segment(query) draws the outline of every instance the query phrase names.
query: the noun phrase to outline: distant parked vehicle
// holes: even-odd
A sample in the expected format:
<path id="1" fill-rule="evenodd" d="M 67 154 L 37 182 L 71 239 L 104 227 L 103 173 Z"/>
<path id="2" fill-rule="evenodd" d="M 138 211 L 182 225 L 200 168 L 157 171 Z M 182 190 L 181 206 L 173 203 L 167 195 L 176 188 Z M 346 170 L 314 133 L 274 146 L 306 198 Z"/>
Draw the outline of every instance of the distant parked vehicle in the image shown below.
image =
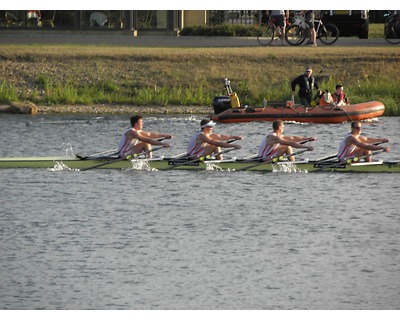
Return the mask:
<path id="1" fill-rule="evenodd" d="M 369 10 L 331 10 L 329 11 L 324 11 L 324 23 L 334 23 L 338 28 L 341 36 L 348 37 L 352 36 L 356 36 L 362 39 L 368 39 L 369 29 Z"/>

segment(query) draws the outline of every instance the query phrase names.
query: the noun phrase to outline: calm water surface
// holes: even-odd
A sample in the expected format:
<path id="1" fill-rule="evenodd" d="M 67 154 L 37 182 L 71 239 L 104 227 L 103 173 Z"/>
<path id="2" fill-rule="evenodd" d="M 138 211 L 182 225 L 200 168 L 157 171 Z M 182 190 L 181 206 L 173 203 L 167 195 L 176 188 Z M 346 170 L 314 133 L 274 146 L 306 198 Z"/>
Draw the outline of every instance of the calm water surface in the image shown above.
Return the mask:
<path id="1" fill-rule="evenodd" d="M 0 309 L 400 309 L 400 256 L 399 177 L 395 174 L 273 173 L 207 171 L 203 172 L 168 171 L 156 172 L 139 171 L 95 170 L 83 172 L 18 169 L 0 171 L 0 249 Z M 129 123 L 129 116 L 40 116 L 34 117 L 2 115 L 0 119 L 1 146 L 0 157 L 62 155 L 73 152 L 87 154 L 115 148 L 120 136 Z M 173 148 L 162 151 L 161 155 L 175 155 L 184 151 L 189 137 L 198 127 L 201 116 L 145 117 L 145 129 L 174 134 Z M 317 136 L 315 151 L 303 154 L 313 159 L 336 152 L 336 146 L 343 135 L 349 131 L 349 124 L 324 125 L 320 124 L 286 124 L 286 134 Z M 234 156 L 246 156 L 255 152 L 264 134 L 270 131 L 271 123 L 217 124 L 216 132 L 243 134 L 242 148 Z M 391 140 L 392 153 L 378 155 L 383 159 L 400 160 L 399 118 L 383 118 L 378 122 L 364 124 L 364 133 L 370 136 L 387 137 Z"/>

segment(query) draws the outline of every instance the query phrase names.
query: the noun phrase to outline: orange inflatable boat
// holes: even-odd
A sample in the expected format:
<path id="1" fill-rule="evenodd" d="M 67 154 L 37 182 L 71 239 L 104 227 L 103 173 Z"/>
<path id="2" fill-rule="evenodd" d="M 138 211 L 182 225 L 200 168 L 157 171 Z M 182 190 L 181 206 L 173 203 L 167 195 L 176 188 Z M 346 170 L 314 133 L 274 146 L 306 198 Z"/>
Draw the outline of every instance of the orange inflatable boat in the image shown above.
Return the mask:
<path id="1" fill-rule="evenodd" d="M 384 104 L 378 101 L 373 101 L 362 103 L 345 105 L 340 107 L 330 106 L 324 106 L 306 107 L 303 105 L 293 105 L 291 101 L 285 102 L 268 102 L 268 105 L 264 107 L 249 107 L 231 108 L 229 101 L 229 97 L 215 97 L 213 104 L 214 110 L 214 115 L 209 116 L 213 121 L 225 123 L 232 123 L 256 121 L 272 121 L 279 119 L 286 121 L 304 122 L 311 123 L 338 123 L 352 121 L 358 121 L 378 117 L 383 115 L 385 108 Z"/>

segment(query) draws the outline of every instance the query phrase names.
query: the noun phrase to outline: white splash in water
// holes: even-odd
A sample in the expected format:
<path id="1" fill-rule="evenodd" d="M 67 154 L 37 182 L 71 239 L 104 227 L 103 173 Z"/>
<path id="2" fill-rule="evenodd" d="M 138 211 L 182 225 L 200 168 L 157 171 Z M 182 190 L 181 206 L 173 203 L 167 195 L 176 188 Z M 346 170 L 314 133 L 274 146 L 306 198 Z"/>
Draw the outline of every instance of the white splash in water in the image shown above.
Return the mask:
<path id="1" fill-rule="evenodd" d="M 131 160 L 132 166 L 133 167 L 127 170 L 133 170 L 150 171 L 157 171 L 157 169 L 151 167 L 147 159 L 133 159 L 135 160 Z"/>
<path id="2" fill-rule="evenodd" d="M 216 164 L 210 163 L 206 163 L 206 169 L 204 170 L 209 171 L 223 171 L 223 169 L 222 169 L 218 166 Z"/>
<path id="3" fill-rule="evenodd" d="M 61 162 L 56 161 L 56 163 L 53 168 L 48 168 L 47 171 L 57 172 L 62 171 L 79 171 L 79 169 L 76 169 L 70 168 Z"/>
<path id="4" fill-rule="evenodd" d="M 65 154 L 68 156 L 75 156 L 75 155 L 72 145 L 69 144 L 71 143 L 67 143 L 65 150 Z"/>
<path id="5" fill-rule="evenodd" d="M 274 164 L 272 165 L 273 169 L 272 173 L 273 172 L 277 172 L 292 173 L 308 173 L 308 170 L 298 168 L 295 164 L 289 162 L 287 163 L 282 163 Z"/>

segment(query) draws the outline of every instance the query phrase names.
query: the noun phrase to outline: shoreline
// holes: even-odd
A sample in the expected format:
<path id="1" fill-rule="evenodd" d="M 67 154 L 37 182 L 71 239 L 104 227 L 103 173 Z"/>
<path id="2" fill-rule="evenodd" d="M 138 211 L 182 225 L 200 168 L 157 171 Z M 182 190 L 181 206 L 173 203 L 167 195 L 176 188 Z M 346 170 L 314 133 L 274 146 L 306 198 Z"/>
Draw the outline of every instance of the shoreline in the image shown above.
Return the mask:
<path id="1" fill-rule="evenodd" d="M 289 83 L 293 76 L 302 73 L 304 66 L 311 64 L 315 68 L 321 88 L 334 88 L 338 82 L 345 82 L 346 92 L 353 104 L 372 100 L 380 101 L 386 106 L 386 115 L 400 115 L 398 89 L 400 61 L 398 47 L 362 47 L 349 50 L 340 47 L 318 48 L 319 56 L 311 60 L 307 49 L 282 47 L 272 48 L 238 48 L 233 51 L 227 48 L 200 48 L 196 49 L 112 47 L 71 46 L 48 46 L 45 51 L 41 46 L 0 46 L 1 59 L 0 68 L 3 72 L 3 79 L 0 83 L 0 104 L 24 104 L 30 101 L 39 107 L 38 113 L 128 113 L 137 112 L 162 114 L 191 113 L 213 113 L 211 104 L 215 96 L 226 95 L 223 78 L 229 78 L 243 105 L 257 106 L 262 104 L 263 98 L 269 101 L 285 101 L 291 98 L 291 89 Z"/>
<path id="2" fill-rule="evenodd" d="M 38 115 L 41 114 L 116 114 L 114 115 L 123 114 L 141 114 L 145 115 L 154 114 L 197 114 L 208 115 L 213 113 L 212 107 L 208 106 L 136 106 L 109 104 L 96 104 L 94 105 L 67 105 L 45 106 L 37 106 Z M 0 105 L 0 111 L 9 108 L 9 105 Z M 2 112 L 6 114 L 11 112 Z"/>

